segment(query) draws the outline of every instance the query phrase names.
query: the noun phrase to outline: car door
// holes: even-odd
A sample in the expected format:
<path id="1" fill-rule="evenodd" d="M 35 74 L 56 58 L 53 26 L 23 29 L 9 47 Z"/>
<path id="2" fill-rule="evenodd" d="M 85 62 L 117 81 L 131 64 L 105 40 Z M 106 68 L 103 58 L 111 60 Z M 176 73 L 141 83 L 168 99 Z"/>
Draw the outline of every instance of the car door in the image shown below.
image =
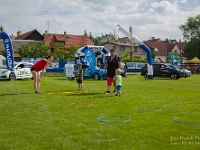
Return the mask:
<path id="1" fill-rule="evenodd" d="M 169 75 L 169 67 L 165 66 L 167 65 L 161 64 L 160 67 L 160 74 L 161 76 L 165 76 Z"/>
<path id="2" fill-rule="evenodd" d="M 31 70 L 32 64 L 26 63 L 24 63 L 22 70 L 23 68 L 23 74 L 24 72 L 23 77 L 24 78 L 32 78 L 32 75 Z"/>
<path id="3" fill-rule="evenodd" d="M 154 76 L 156 76 L 160 74 L 160 64 L 153 64 L 153 72 Z"/>
<path id="4" fill-rule="evenodd" d="M 23 64 L 17 64 L 15 67 L 15 74 L 17 79 L 22 79 L 24 75 L 24 73 Z"/>
<path id="5" fill-rule="evenodd" d="M 83 76 L 86 78 L 91 78 L 92 76 L 91 72 L 91 68 L 89 66 L 85 65 L 81 66 L 83 67 Z"/>

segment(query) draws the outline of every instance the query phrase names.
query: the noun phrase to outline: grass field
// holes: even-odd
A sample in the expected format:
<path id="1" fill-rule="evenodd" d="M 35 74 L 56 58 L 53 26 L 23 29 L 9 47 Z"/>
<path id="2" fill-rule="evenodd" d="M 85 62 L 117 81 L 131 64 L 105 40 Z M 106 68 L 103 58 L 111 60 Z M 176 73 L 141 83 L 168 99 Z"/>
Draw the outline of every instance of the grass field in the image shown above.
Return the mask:
<path id="1" fill-rule="evenodd" d="M 42 78 L 41 90 L 43 94 L 35 94 L 33 88 L 33 83 L 32 79 L 12 81 L 0 81 L 0 150 L 179 150 L 196 150 L 200 149 L 200 93 L 200 75 L 193 75 L 188 78 L 181 78 L 178 80 L 173 80 L 166 78 L 156 78 L 152 80 L 146 80 L 139 75 L 131 75 L 127 78 L 123 78 L 122 97 L 117 97 L 113 94 L 109 95 L 103 94 L 106 90 L 106 80 L 97 81 L 89 80 L 84 80 L 84 91 L 77 91 L 77 83 L 73 80 L 67 80 L 63 77 L 52 77 L 46 76 Z M 102 121 L 100 123 L 97 119 Z"/>

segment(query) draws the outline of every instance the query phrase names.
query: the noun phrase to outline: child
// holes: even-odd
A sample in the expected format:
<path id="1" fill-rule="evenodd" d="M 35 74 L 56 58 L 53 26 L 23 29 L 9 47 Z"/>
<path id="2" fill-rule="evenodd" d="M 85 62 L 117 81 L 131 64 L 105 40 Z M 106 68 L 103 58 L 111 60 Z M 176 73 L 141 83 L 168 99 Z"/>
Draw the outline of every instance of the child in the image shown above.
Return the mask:
<path id="1" fill-rule="evenodd" d="M 120 91 L 122 84 L 122 76 L 119 74 L 121 74 L 121 70 L 120 69 L 116 69 L 115 72 L 116 75 L 114 76 L 113 80 L 116 84 L 117 94 L 116 92 L 115 96 L 120 96 L 121 98 L 121 89 Z"/>
<path id="2" fill-rule="evenodd" d="M 76 74 L 77 74 L 77 80 L 78 86 L 78 90 L 83 90 L 83 76 L 82 63 L 78 63 L 78 71 L 73 73 Z"/>

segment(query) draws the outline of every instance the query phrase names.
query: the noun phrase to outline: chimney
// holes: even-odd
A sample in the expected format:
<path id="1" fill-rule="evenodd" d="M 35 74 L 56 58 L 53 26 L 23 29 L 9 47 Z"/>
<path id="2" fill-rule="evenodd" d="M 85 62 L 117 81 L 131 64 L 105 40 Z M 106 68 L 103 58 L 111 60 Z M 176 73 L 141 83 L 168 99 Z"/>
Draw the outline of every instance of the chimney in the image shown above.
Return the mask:
<path id="1" fill-rule="evenodd" d="M 67 35 L 65 30 L 64 33 L 64 38 L 67 38 Z"/>
<path id="2" fill-rule="evenodd" d="M 130 26 L 129 29 L 130 34 L 132 35 L 132 26 Z"/>
<path id="3" fill-rule="evenodd" d="M 17 37 L 21 36 L 20 35 L 20 31 L 17 31 Z"/>
<path id="4" fill-rule="evenodd" d="M 47 29 L 45 32 L 45 37 L 49 36 L 48 35 Z"/>

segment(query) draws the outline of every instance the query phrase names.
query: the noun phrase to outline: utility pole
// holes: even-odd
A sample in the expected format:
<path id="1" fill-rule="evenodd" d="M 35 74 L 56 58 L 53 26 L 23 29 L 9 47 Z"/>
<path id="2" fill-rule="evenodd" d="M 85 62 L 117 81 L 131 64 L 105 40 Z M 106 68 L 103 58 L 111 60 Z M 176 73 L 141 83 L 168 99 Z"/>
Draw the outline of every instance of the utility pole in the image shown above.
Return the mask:
<path id="1" fill-rule="evenodd" d="M 182 54 L 181 43 L 181 39 L 179 40 L 180 48 L 180 56 L 181 64 L 180 62 L 181 65 L 181 69 L 182 67 Z"/>
<path id="2" fill-rule="evenodd" d="M 49 19 L 47 22 L 48 30 L 48 34 L 49 32 Z"/>
<path id="3" fill-rule="evenodd" d="M 133 48 L 133 41 L 131 41 L 131 46 L 130 55 L 130 59 L 132 62 L 132 58 Z M 132 35 L 132 26 L 130 26 L 129 30 L 131 37 Z"/>

